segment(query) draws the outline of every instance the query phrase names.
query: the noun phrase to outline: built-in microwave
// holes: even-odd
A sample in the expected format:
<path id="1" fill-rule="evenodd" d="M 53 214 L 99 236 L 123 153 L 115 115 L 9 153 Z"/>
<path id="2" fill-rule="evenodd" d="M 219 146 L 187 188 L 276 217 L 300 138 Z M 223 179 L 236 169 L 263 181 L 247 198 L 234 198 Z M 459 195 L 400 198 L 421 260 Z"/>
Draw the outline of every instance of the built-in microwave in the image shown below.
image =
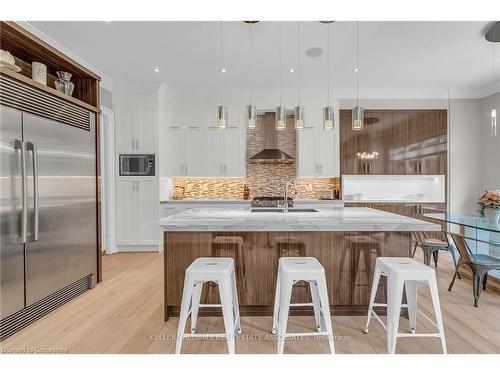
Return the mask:
<path id="1" fill-rule="evenodd" d="M 119 154 L 119 172 L 120 176 L 155 176 L 155 154 Z"/>

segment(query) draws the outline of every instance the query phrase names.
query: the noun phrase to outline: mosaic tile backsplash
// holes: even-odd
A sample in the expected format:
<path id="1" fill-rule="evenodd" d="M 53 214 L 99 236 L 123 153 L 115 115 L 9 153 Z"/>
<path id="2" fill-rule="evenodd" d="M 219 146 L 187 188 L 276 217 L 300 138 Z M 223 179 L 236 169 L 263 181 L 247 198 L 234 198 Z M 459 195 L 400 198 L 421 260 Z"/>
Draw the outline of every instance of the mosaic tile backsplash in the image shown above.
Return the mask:
<path id="1" fill-rule="evenodd" d="M 285 164 L 269 163 L 271 164 L 251 163 L 247 162 L 247 178 L 174 178 L 174 186 L 184 187 L 185 191 L 181 196 L 182 189 L 178 188 L 174 189 L 174 199 L 243 199 L 243 191 L 246 184 L 250 190 L 250 198 L 257 196 L 283 196 L 285 184 L 287 180 L 296 176 L 296 162 Z M 296 198 L 301 199 L 319 199 L 320 191 L 339 189 L 339 178 L 296 178 L 297 193 Z M 259 116 L 255 130 L 247 132 L 247 159 L 262 150 L 265 143 L 263 126 L 274 126 L 274 113 L 267 113 Z M 293 116 L 288 116 L 287 121 L 287 129 L 278 132 L 278 148 L 295 158 L 296 140 L 296 133 L 293 122 Z"/>

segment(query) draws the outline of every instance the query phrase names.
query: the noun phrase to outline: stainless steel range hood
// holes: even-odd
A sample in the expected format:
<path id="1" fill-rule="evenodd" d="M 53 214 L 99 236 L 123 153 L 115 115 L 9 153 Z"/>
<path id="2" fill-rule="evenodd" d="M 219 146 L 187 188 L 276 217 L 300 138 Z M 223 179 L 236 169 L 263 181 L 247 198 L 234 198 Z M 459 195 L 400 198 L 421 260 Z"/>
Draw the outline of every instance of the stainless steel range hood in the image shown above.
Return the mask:
<path id="1" fill-rule="evenodd" d="M 264 149 L 248 159 L 249 161 L 255 163 L 290 163 L 294 161 L 293 157 L 279 149 L 277 143 L 277 131 L 272 123 L 264 122 L 264 133 L 265 145 Z"/>

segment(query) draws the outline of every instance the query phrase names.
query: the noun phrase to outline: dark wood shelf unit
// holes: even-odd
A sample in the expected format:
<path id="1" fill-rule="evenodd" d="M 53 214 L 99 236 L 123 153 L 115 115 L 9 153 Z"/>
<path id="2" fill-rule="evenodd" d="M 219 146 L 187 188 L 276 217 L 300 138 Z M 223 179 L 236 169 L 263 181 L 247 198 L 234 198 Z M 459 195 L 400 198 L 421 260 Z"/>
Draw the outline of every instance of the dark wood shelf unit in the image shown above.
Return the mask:
<path id="1" fill-rule="evenodd" d="M 101 78 L 96 74 L 19 25 L 11 21 L 0 21 L 0 48 L 11 53 L 17 65 L 22 69 L 19 73 L 0 67 L 0 74 L 7 76 L 71 103 L 86 109 L 95 114 L 96 156 L 96 196 L 97 232 L 96 245 L 97 267 L 97 282 L 102 281 L 102 262 L 101 225 L 100 172 L 100 102 L 99 91 Z M 71 80 L 75 85 L 73 96 L 66 95 L 55 89 L 54 84 L 58 71 L 64 71 L 72 74 Z M 39 62 L 47 65 L 47 85 L 40 84 L 32 79 L 32 62 Z"/>
<path id="2" fill-rule="evenodd" d="M 21 27 L 14 22 L 6 21 L 0 21 L 0 48 L 10 52 L 15 59 L 17 64 L 22 70 L 18 73 L 2 68 L 1 73 L 5 74 L 52 94 L 60 97 L 94 112 L 99 112 L 99 89 L 100 77 L 77 62 L 59 51 L 36 36 Z M 56 90 L 54 86 L 54 81 L 57 76 L 56 71 L 65 71 L 72 74 L 71 81 L 76 85 L 72 97 L 66 95 Z M 41 62 L 47 66 L 47 86 L 38 83 L 32 80 L 32 62 Z"/>

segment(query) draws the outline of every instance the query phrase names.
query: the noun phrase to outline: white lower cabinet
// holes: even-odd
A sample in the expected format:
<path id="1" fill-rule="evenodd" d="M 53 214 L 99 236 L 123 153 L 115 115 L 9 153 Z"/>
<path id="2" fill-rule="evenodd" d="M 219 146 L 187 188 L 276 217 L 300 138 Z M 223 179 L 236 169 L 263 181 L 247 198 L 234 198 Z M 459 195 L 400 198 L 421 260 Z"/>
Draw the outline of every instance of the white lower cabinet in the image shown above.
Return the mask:
<path id="1" fill-rule="evenodd" d="M 158 235 L 156 230 L 146 225 L 155 222 L 158 218 L 158 186 L 156 178 L 147 178 L 119 177 L 116 185 L 117 193 L 117 245 L 124 245 L 138 246 L 143 245 L 158 245 Z"/>
<path id="2" fill-rule="evenodd" d="M 297 132 L 297 177 L 334 177 L 339 176 L 339 161 L 338 157 L 339 147 L 335 131 L 318 129 L 305 129 Z"/>

